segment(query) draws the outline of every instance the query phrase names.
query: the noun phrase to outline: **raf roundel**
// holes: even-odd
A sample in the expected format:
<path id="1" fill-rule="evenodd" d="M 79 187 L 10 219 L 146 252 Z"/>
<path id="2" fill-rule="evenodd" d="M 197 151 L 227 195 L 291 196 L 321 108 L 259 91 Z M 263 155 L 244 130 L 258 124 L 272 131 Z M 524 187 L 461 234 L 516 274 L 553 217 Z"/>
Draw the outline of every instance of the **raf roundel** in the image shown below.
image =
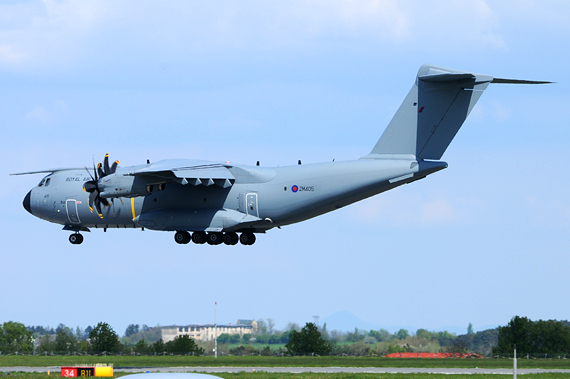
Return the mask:
<path id="1" fill-rule="evenodd" d="M 291 191 L 295 193 L 298 192 L 299 188 L 297 185 L 293 185 L 291 189 L 293 190 Z"/>

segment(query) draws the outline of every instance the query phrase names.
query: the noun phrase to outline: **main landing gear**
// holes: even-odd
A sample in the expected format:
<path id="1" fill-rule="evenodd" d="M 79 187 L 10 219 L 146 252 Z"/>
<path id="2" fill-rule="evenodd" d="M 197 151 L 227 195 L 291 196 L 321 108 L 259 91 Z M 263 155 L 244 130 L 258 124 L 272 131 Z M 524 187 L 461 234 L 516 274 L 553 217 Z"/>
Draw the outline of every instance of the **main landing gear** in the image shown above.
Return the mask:
<path id="1" fill-rule="evenodd" d="M 82 243 L 84 238 L 83 237 L 81 234 L 77 233 L 70 235 L 69 240 L 71 244 L 80 244 Z"/>
<path id="2" fill-rule="evenodd" d="M 186 231 L 177 231 L 174 236 L 175 241 L 180 244 L 186 244 L 191 241 L 196 244 L 202 244 L 206 243 L 210 245 L 218 245 L 223 243 L 227 245 L 235 245 L 239 242 L 244 245 L 253 245 L 257 239 L 253 233 L 243 233 L 238 237 L 238 233 L 230 232 L 223 233 L 219 232 L 210 232 L 208 233 L 199 231 L 191 234 Z"/>

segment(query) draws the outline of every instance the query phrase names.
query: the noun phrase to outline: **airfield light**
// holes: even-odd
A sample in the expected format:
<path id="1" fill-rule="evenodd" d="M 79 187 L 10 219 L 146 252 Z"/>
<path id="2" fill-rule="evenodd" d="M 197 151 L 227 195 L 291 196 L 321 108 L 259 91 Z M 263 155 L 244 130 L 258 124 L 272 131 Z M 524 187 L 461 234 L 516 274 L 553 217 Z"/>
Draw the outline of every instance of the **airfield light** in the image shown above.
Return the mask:
<path id="1" fill-rule="evenodd" d="M 215 334 L 214 332 L 215 345 L 214 349 L 215 355 L 215 359 L 217 359 L 217 302 L 215 302 Z"/>
<path id="2" fill-rule="evenodd" d="M 513 378 L 516 379 L 517 379 L 517 363 L 516 348 L 516 344 L 514 344 L 514 351 L 513 368 Z"/>

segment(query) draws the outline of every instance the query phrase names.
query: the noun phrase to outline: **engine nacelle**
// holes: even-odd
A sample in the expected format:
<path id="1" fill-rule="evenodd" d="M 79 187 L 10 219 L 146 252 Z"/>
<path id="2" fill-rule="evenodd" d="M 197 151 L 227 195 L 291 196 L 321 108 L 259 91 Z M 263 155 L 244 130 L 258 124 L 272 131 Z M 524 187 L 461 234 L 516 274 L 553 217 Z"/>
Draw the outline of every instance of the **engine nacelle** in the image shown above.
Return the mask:
<path id="1" fill-rule="evenodd" d="M 147 196 L 152 193 L 164 190 L 165 186 L 165 182 L 157 182 L 155 178 L 149 178 L 142 176 L 131 176 L 120 174 L 111 174 L 101 179 L 98 185 L 101 192 L 100 195 L 103 198 L 109 198 Z"/>

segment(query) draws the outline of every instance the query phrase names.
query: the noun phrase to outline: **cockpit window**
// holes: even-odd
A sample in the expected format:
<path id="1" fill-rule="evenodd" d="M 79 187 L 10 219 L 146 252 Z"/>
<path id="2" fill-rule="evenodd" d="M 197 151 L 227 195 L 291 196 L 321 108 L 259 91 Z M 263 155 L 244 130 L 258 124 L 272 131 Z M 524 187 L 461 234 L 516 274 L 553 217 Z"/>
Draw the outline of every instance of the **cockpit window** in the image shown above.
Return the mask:
<path id="1" fill-rule="evenodd" d="M 51 174 L 45 176 L 38 185 L 38 187 L 47 186 L 51 183 L 50 182 L 51 178 L 50 179 Z"/>

